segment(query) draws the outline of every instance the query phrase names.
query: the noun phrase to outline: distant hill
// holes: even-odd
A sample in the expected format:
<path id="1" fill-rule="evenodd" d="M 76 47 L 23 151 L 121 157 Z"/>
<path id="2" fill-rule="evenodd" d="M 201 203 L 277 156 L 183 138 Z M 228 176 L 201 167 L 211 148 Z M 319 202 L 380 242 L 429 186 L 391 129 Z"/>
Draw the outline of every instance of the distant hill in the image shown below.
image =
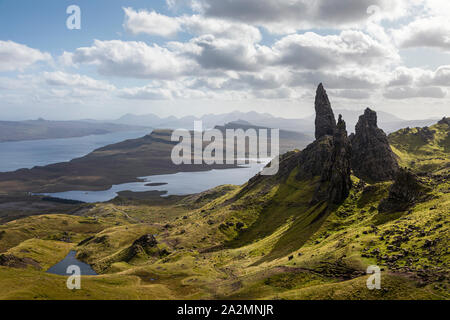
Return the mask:
<path id="1" fill-rule="evenodd" d="M 183 128 L 193 129 L 194 121 L 202 120 L 204 129 L 212 128 L 239 121 L 239 123 L 268 128 L 277 128 L 284 131 L 299 132 L 311 137 L 314 132 L 314 116 L 304 118 L 290 119 L 279 117 L 266 113 L 233 111 L 229 113 L 221 114 L 208 114 L 201 117 L 188 116 L 179 118 L 172 116 L 163 118 L 153 114 L 139 115 L 127 114 L 116 120 L 105 121 L 91 120 L 61 121 L 34 120 L 24 121 L 0 121 L 0 142 L 10 141 L 33 140 L 78 137 L 124 131 L 128 131 L 145 128 L 175 129 Z M 385 112 L 377 112 L 379 117 L 379 127 L 389 133 L 408 127 L 423 127 L 433 125 L 439 119 L 411 120 L 404 120 Z M 353 132 L 359 117 L 364 111 L 338 110 L 334 112 L 336 117 L 341 113 L 346 120 L 348 132 Z M 311 141 L 303 138 L 300 141 Z"/>
<path id="2" fill-rule="evenodd" d="M 129 131 L 138 129 L 142 129 L 135 125 L 119 124 L 96 122 L 97 123 L 82 121 L 50 121 L 39 119 L 40 120 L 18 121 L 0 121 L 0 142 L 30 140 L 50 139 L 80 137 L 90 135 L 97 135 L 123 131 Z"/>
<path id="3" fill-rule="evenodd" d="M 198 120 L 202 120 L 205 128 L 212 128 L 218 125 L 223 125 L 227 123 L 238 121 L 244 121 L 257 126 L 300 132 L 310 134 L 314 133 L 314 114 L 306 118 L 289 119 L 280 117 L 276 117 L 268 113 L 246 112 L 234 111 L 234 112 L 222 114 L 210 114 L 199 117 L 190 116 L 179 118 L 173 116 L 165 118 L 162 118 L 154 114 L 138 115 L 128 114 L 118 119 L 113 121 L 113 123 L 132 125 L 147 126 L 155 128 L 176 129 L 181 128 L 192 129 L 194 121 Z M 407 127 L 420 127 L 432 125 L 439 119 L 411 120 L 405 120 L 385 112 L 377 112 L 379 116 L 379 127 L 389 133 Z M 341 109 L 336 109 L 335 114 L 336 118 L 341 113 L 346 120 L 348 131 L 353 132 L 359 116 L 363 114 L 363 109 L 356 111 Z"/>
<path id="4" fill-rule="evenodd" d="M 250 112 L 245 113 L 239 111 L 235 111 L 230 113 L 215 115 L 217 114 L 208 114 L 201 117 L 187 116 L 188 117 L 177 118 L 173 116 L 165 118 L 161 118 L 155 114 L 139 115 L 128 114 L 112 122 L 117 123 L 131 125 L 149 126 L 154 128 L 175 129 L 181 128 L 192 129 L 195 121 L 202 120 L 204 128 L 213 128 L 218 125 L 223 125 L 227 123 L 238 121 L 245 121 L 254 125 L 265 127 L 301 132 L 313 132 L 311 125 L 307 119 L 288 119 L 276 117 L 266 113 Z"/>
<path id="5" fill-rule="evenodd" d="M 300 132 L 284 130 L 280 130 L 279 134 L 280 142 L 280 153 L 282 154 L 295 149 L 303 149 L 310 143 L 314 140 L 312 135 L 308 135 Z M 252 129 L 258 130 L 263 129 L 270 129 L 267 127 L 261 126 L 257 126 L 247 121 L 243 120 L 239 120 L 228 123 L 223 126 L 216 126 L 215 128 L 223 132 L 227 129 L 241 129 L 245 130 Z"/>
<path id="6" fill-rule="evenodd" d="M 401 165 L 412 169 L 418 172 L 433 172 L 441 174 L 450 168 L 450 161 L 449 157 L 450 151 L 450 118 L 445 118 L 437 123 L 429 127 L 404 128 L 389 135 L 389 140 L 393 149 L 399 157 Z"/>

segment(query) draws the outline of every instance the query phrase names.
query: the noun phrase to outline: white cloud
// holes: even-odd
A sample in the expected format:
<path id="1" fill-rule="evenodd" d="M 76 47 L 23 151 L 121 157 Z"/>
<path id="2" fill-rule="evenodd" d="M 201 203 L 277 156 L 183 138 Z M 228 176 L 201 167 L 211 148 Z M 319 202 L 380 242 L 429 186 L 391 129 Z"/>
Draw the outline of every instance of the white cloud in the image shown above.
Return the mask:
<path id="1" fill-rule="evenodd" d="M 291 88 L 286 87 L 282 87 L 280 88 L 273 89 L 253 90 L 252 93 L 254 98 L 259 99 L 293 99 L 298 98 L 298 94 Z"/>
<path id="2" fill-rule="evenodd" d="M 450 87 L 450 65 L 440 66 L 440 67 L 433 71 L 419 68 L 413 68 L 399 67 L 392 72 L 391 78 L 387 85 L 389 87 L 407 87 L 411 86 L 422 87 Z"/>
<path id="3" fill-rule="evenodd" d="M 166 100 L 174 98 L 169 90 L 160 88 L 155 88 L 151 86 L 144 86 L 146 87 L 126 88 L 122 89 L 118 95 L 120 97 L 124 99 L 149 100 Z"/>
<path id="4" fill-rule="evenodd" d="M 86 105 L 103 104 L 107 109 L 111 102 L 121 106 L 154 105 L 190 106 L 182 100 L 206 100 L 217 106 L 223 101 L 260 108 L 260 104 L 249 101 L 280 100 L 267 102 L 267 106 L 284 106 L 295 100 L 290 107 L 295 113 L 300 104 L 311 107 L 316 85 L 322 81 L 334 98 L 336 106 L 345 108 L 359 105 L 352 100 L 369 101 L 375 105 L 394 106 L 407 106 L 410 99 L 422 98 L 420 106 L 443 106 L 450 82 L 450 66 L 445 66 L 446 51 L 450 51 L 450 29 L 447 25 L 449 1 L 439 0 L 264 0 L 166 0 L 173 13 L 166 15 L 147 9 L 124 8 L 123 26 L 127 33 L 120 33 L 121 40 L 96 40 L 89 46 L 62 53 L 55 64 L 48 64 L 47 73 L 23 74 L 13 78 L 0 78 L 1 97 L 9 96 L 7 101 L 20 100 L 25 106 L 28 101 L 52 102 L 59 106 L 66 101 Z M 37 62 L 51 59 L 50 55 L 10 41 L 0 41 L 0 71 L 22 71 Z M 159 36 L 155 43 L 151 42 L 154 37 L 138 37 L 147 41 L 124 41 L 138 35 Z M 136 79 L 131 86 L 123 81 L 115 81 L 114 77 Z M 425 50 L 398 50 L 411 47 L 430 47 Z M 95 79 L 94 71 L 101 75 L 110 81 Z M 423 65 L 442 66 L 430 71 Z M 180 10 L 182 5 L 189 6 L 191 10 Z M 439 58 L 429 62 L 434 53 Z M 445 52 L 440 54 L 434 48 Z"/>
<path id="5" fill-rule="evenodd" d="M 429 71 L 423 72 L 423 73 L 418 80 L 418 84 L 422 86 L 441 86 L 450 87 L 450 66 L 446 65 L 448 66 L 443 66 L 439 67 L 436 71 Z"/>
<path id="6" fill-rule="evenodd" d="M 441 99 L 446 97 L 447 92 L 439 87 L 393 87 L 395 88 L 390 88 L 385 91 L 384 97 L 390 99 L 397 99 L 397 100 L 401 99 L 422 98 L 434 98 Z"/>
<path id="7" fill-rule="evenodd" d="M 335 70 L 323 71 L 311 71 L 293 72 L 290 81 L 290 86 L 313 87 L 322 82 L 326 88 L 335 89 L 360 89 L 371 90 L 381 87 L 386 80 L 384 74 L 366 69 L 362 69 L 356 70 L 352 68 L 340 71 Z"/>
<path id="8" fill-rule="evenodd" d="M 148 12 L 150 11 L 142 10 L 136 11 L 131 8 L 124 8 L 125 15 L 124 28 L 129 32 L 136 35 L 137 34 L 144 33 L 152 35 L 156 35 L 166 37 L 171 37 L 176 35 L 181 29 L 180 22 L 176 19 L 160 14 L 159 14 L 154 11 Z"/>
<path id="9" fill-rule="evenodd" d="M 125 16 L 124 28 L 129 32 L 136 35 L 141 34 L 157 35 L 165 37 L 172 37 L 182 31 L 197 36 L 206 35 L 210 34 L 218 38 L 226 38 L 235 40 L 240 39 L 247 41 L 257 42 L 261 40 L 261 34 L 258 28 L 244 23 L 226 21 L 221 19 L 209 18 L 199 15 L 185 15 L 177 17 L 172 17 L 144 10 L 135 11 L 133 8 L 124 8 Z"/>
<path id="10" fill-rule="evenodd" d="M 47 61 L 51 60 L 50 54 L 41 52 L 41 51 L 29 47 L 12 41 L 0 41 L 0 72 L 17 71 L 24 71 L 28 67 L 39 61 Z"/>
<path id="11" fill-rule="evenodd" d="M 399 67 L 393 71 L 391 77 L 391 78 L 388 84 L 389 87 L 407 86 L 412 85 L 412 84 L 416 77 L 417 73 L 422 73 L 422 70 L 418 69 L 412 69 L 404 67 Z"/>
<path id="12" fill-rule="evenodd" d="M 314 1 L 308 0 L 248 0 L 244 1 L 228 0 L 197 0 L 188 2 L 192 8 L 207 17 L 219 18 L 262 26 L 274 33 L 291 33 L 297 30 L 315 28 L 339 28 L 360 26 L 372 18 L 368 11 L 369 7 L 377 6 L 377 19 L 395 19 L 404 15 L 408 12 L 410 1 L 402 0 L 393 1 L 389 0 L 318 0 Z M 169 4 L 173 7 L 177 5 L 186 5 L 187 0 L 170 0 Z"/>
<path id="13" fill-rule="evenodd" d="M 194 55 L 193 56 L 199 65 L 206 69 L 237 70 L 256 70 L 264 68 L 265 66 L 263 59 L 265 53 L 261 50 L 262 46 L 252 44 L 254 43 L 231 39 L 225 39 L 217 38 L 212 35 L 206 35 L 201 37 L 191 40 L 191 44 L 195 45 L 197 49 L 193 51 Z"/>
<path id="14" fill-rule="evenodd" d="M 87 76 L 76 74 L 72 74 L 66 73 L 59 71 L 54 72 L 44 72 L 43 77 L 46 83 L 51 86 L 62 86 L 74 88 L 76 87 L 82 89 L 98 91 L 108 91 L 116 89 L 114 86 L 108 83 L 102 81 L 96 80 Z"/>
<path id="15" fill-rule="evenodd" d="M 212 98 L 212 95 L 206 93 L 200 90 L 190 88 L 182 81 L 156 81 L 142 87 L 124 88 L 119 91 L 118 96 L 123 99 L 140 100 L 161 100 L 190 99 L 197 99 Z"/>
<path id="16" fill-rule="evenodd" d="M 373 67 L 377 70 L 399 62 L 400 58 L 394 48 L 383 44 L 361 31 L 342 31 L 339 35 L 332 35 L 324 36 L 311 32 L 286 36 L 276 42 L 271 47 L 239 39 L 218 38 L 213 35 L 205 35 L 191 39 L 188 43 L 176 42 L 170 42 L 168 47 L 175 52 L 195 60 L 204 70 L 241 71 L 262 72 L 271 67 L 289 68 L 292 70 L 316 70 L 333 68 L 335 70 L 351 67 Z"/>
<path id="17" fill-rule="evenodd" d="M 136 78 L 161 79 L 171 79 L 181 75 L 189 71 L 192 66 L 192 62 L 182 57 L 167 49 L 154 44 L 150 46 L 143 42 L 114 40 L 106 41 L 95 40 L 93 46 L 80 48 L 76 49 L 72 56 L 72 61 L 77 64 L 82 63 L 92 64 L 97 66 L 99 73 L 105 75 L 112 76 Z"/>
<path id="18" fill-rule="evenodd" d="M 340 97 L 348 99 L 360 100 L 365 99 L 369 99 L 371 96 L 371 92 L 366 90 L 359 90 L 346 89 L 342 90 L 335 90 L 331 91 L 332 95 L 338 97 Z"/>
<path id="19" fill-rule="evenodd" d="M 290 35 L 283 38 L 276 43 L 273 48 L 276 63 L 279 64 L 308 69 L 313 69 L 340 68 L 347 66 L 370 66 L 376 65 L 380 66 L 399 61 L 399 57 L 396 51 L 392 48 L 382 44 L 360 31 L 355 31 L 350 30 L 343 31 L 338 35 L 332 35 L 322 36 L 312 32 L 301 34 Z"/>
<path id="20" fill-rule="evenodd" d="M 448 16 L 446 17 L 432 17 L 420 18 L 401 28 L 393 31 L 394 37 L 398 44 L 402 48 L 426 47 L 437 48 L 446 51 L 450 51 L 450 28 Z"/>
<path id="21" fill-rule="evenodd" d="M 231 22 L 221 19 L 209 18 L 199 15 L 194 15 L 190 16 L 185 16 L 178 18 L 184 30 L 189 33 L 195 35 L 202 35 L 211 34 L 218 38 L 222 38 L 254 42 L 259 42 L 262 38 L 259 29 L 254 26 L 245 23 Z"/>
<path id="22" fill-rule="evenodd" d="M 431 16 L 444 16 L 448 15 L 448 12 L 450 12 L 450 2 L 447 0 L 415 0 L 417 3 L 423 6 L 423 12 L 428 15 Z"/>

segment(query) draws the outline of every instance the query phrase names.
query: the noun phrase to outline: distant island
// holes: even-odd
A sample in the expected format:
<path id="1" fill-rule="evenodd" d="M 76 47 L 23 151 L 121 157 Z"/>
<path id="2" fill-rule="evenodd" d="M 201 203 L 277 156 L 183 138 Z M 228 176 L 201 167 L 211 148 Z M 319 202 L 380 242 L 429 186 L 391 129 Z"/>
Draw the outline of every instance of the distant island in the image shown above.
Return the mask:
<path id="1" fill-rule="evenodd" d="M 49 139 L 71 138 L 92 135 L 99 135 L 117 132 L 140 130 L 144 128 L 142 126 L 122 124 L 105 123 L 101 122 L 77 121 L 52 121 L 41 119 L 36 120 L 20 121 L 0 121 L 0 142 Z"/>

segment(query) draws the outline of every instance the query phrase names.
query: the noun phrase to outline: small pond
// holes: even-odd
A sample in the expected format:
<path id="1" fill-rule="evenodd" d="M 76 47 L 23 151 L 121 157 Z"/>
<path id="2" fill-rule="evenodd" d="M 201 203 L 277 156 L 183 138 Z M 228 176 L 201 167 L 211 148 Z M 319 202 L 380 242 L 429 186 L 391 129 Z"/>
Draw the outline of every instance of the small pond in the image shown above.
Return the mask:
<path id="1" fill-rule="evenodd" d="M 76 251 L 71 250 L 69 253 L 65 258 L 58 263 L 47 270 L 46 272 L 49 273 L 66 276 L 72 275 L 67 273 L 67 268 L 72 265 L 76 265 L 76 266 L 80 267 L 81 273 L 82 276 L 97 275 L 97 273 L 93 270 L 91 266 L 76 259 Z"/>

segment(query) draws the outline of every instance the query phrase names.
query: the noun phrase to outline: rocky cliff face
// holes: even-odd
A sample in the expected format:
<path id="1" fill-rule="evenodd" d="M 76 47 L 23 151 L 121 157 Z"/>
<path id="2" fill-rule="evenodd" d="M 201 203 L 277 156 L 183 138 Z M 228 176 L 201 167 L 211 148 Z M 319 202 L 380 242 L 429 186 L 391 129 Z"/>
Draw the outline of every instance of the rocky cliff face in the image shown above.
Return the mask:
<path id="1" fill-rule="evenodd" d="M 299 172 L 296 179 L 311 179 L 320 175 L 320 181 L 311 203 L 316 203 L 320 201 L 328 201 L 332 203 L 340 203 L 348 196 L 351 185 L 351 145 L 347 135 L 346 125 L 341 115 L 337 124 L 326 91 L 321 83 L 317 90 L 315 99 L 316 119 L 316 140 L 300 153 L 299 158 Z"/>
<path id="2" fill-rule="evenodd" d="M 320 185 L 319 186 L 314 197 L 313 202 L 324 200 L 337 204 L 346 199 L 349 194 L 352 185 L 350 175 L 351 177 L 351 145 L 347 135 L 346 125 L 340 114 L 338 122 L 333 138 L 329 139 L 330 143 L 330 148 L 328 148 L 328 152 L 327 159 L 322 168 Z"/>
<path id="3" fill-rule="evenodd" d="M 339 203 L 346 199 L 349 194 L 352 185 L 350 175 L 351 177 L 351 157 L 352 151 L 350 142 L 347 135 L 346 125 L 340 114 L 336 131 L 333 137 L 333 141 L 334 145 L 332 154 L 328 164 L 323 174 L 323 178 L 327 181 L 329 181 L 328 189 L 327 191 L 329 200 L 333 203 Z"/>
<path id="4" fill-rule="evenodd" d="M 298 161 L 299 171 L 296 178 L 299 180 L 307 179 L 311 179 L 322 174 L 324 167 L 331 155 L 333 147 L 333 137 L 328 135 L 323 137 L 320 139 L 315 141 L 309 145 L 300 153 L 298 157 Z"/>
<path id="5" fill-rule="evenodd" d="M 336 130 L 336 122 L 332 108 L 326 92 L 321 82 L 316 92 L 315 105 L 316 118 L 315 121 L 315 138 L 318 139 L 322 138 L 323 136 L 330 135 L 332 136 Z"/>
<path id="6" fill-rule="evenodd" d="M 398 170 L 398 166 L 395 154 L 393 153 L 388 141 L 386 134 L 377 126 L 377 113 L 368 108 L 362 116 L 360 117 L 355 129 L 355 133 L 350 136 L 352 147 L 352 168 L 356 176 L 362 179 L 374 182 L 386 181 L 394 179 Z"/>

